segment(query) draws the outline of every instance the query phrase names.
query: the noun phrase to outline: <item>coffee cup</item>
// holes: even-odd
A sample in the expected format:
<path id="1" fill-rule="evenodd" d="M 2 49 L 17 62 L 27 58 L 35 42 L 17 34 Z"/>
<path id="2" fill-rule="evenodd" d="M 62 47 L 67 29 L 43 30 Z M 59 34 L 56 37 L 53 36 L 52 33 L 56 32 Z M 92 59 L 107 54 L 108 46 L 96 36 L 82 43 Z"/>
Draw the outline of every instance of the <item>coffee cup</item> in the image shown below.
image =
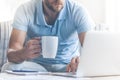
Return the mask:
<path id="1" fill-rule="evenodd" d="M 41 39 L 42 50 L 42 54 L 43 58 L 55 58 L 57 53 L 58 43 L 58 37 L 56 36 L 42 36 Z"/>

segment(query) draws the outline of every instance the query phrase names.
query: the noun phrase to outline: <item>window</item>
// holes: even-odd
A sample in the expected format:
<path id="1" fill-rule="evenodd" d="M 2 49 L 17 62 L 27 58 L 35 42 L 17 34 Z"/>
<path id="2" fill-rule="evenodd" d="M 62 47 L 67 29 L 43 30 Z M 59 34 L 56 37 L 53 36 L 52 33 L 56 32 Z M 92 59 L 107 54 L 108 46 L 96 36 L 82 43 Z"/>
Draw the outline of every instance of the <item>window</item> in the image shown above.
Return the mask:
<path id="1" fill-rule="evenodd" d="M 106 0 L 106 23 L 110 25 L 111 30 L 114 31 L 119 32 L 120 30 L 120 0 Z"/>
<path id="2" fill-rule="evenodd" d="M 13 19 L 14 14 L 18 6 L 23 3 L 27 1 L 30 1 L 28 0 L 0 0 L 0 21 L 5 21 Z"/>

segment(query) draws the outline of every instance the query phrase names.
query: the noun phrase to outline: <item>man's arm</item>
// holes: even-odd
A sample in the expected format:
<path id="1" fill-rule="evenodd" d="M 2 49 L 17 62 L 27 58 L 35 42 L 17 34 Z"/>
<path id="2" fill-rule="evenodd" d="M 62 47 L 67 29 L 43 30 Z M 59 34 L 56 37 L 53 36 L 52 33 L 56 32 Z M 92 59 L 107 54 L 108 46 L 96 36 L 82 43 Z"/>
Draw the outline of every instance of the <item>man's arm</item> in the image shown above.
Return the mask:
<path id="1" fill-rule="evenodd" d="M 70 65 L 69 63 L 67 67 L 67 72 L 76 72 L 76 71 L 78 67 L 79 62 L 80 64 L 80 60 L 79 56 L 72 58 L 71 63 L 70 61 Z M 84 39 L 86 32 L 83 32 L 78 35 L 80 43 L 81 43 L 81 46 L 83 46 Z"/>
<path id="2" fill-rule="evenodd" d="M 80 43 L 81 43 L 81 46 L 83 46 L 85 36 L 86 32 L 83 32 L 78 35 Z"/>
<path id="3" fill-rule="evenodd" d="M 40 52 L 40 48 L 39 41 L 41 39 L 37 38 L 33 39 L 28 41 L 25 48 L 24 46 L 23 48 L 24 40 L 25 42 L 26 32 L 16 29 L 13 29 L 12 33 L 11 34 L 9 45 L 8 54 L 7 52 L 8 61 L 10 62 L 19 63 L 27 59 L 29 59 L 34 58 L 38 56 Z"/>
<path id="4" fill-rule="evenodd" d="M 11 34 L 9 45 L 8 54 L 7 52 L 8 61 L 17 63 L 21 62 L 25 60 L 22 54 L 23 54 L 23 44 L 25 40 L 26 34 L 26 32 L 18 30 L 13 28 L 13 30 Z"/>

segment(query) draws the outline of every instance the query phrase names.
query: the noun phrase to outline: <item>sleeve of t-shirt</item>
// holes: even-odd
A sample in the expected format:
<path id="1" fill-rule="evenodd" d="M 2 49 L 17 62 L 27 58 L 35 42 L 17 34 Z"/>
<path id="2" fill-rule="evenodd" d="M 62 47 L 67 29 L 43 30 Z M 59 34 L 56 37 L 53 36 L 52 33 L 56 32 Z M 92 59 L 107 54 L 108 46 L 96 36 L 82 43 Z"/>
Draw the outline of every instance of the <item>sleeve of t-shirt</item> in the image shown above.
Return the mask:
<path id="1" fill-rule="evenodd" d="M 86 32 L 90 30 L 92 30 L 92 29 L 95 25 L 95 24 L 91 17 L 88 13 L 86 9 L 87 8 L 85 8 L 81 5 L 74 7 L 74 12 L 73 10 L 75 24 L 77 29 L 78 34 L 82 32 Z"/>
<path id="2" fill-rule="evenodd" d="M 28 23 L 27 15 L 23 5 L 21 5 L 17 10 L 14 17 L 12 27 L 13 25 L 13 28 L 27 32 L 25 31 L 27 31 Z"/>

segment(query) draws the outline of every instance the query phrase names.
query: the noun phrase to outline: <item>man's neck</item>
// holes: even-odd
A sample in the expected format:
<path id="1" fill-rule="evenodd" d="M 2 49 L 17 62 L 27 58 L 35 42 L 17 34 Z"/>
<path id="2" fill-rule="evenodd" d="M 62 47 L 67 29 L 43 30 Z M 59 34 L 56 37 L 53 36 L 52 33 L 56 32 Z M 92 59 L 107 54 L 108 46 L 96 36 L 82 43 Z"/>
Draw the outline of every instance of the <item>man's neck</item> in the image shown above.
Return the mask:
<path id="1" fill-rule="evenodd" d="M 43 10 L 46 22 L 48 23 L 46 24 L 53 25 L 54 24 L 58 16 L 59 12 L 56 12 L 49 9 L 43 1 Z"/>
<path id="2" fill-rule="evenodd" d="M 60 12 L 56 12 L 54 11 L 49 9 L 46 5 L 46 4 L 43 3 L 43 9 L 44 15 L 51 16 L 55 16 Z"/>

